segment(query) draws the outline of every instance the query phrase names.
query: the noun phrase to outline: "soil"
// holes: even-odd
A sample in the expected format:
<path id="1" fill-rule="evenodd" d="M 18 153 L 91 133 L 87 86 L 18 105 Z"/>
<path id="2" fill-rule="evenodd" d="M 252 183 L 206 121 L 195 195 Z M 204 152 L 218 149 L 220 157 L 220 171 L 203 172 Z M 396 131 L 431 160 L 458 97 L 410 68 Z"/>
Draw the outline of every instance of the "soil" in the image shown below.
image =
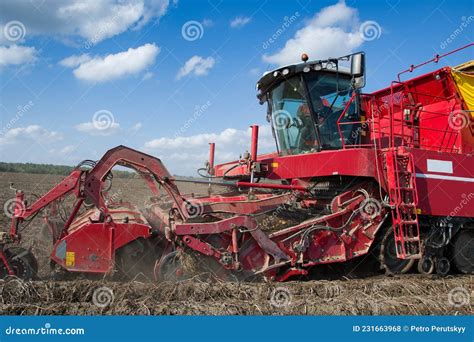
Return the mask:
<path id="1" fill-rule="evenodd" d="M 202 282 L 197 279 L 191 279 L 176 283 L 149 283 L 131 282 L 127 283 L 96 281 L 35 281 L 25 283 L 14 279 L 7 282 L 0 282 L 0 306 L 2 314 L 13 315 L 261 315 L 467 315 L 472 313 L 472 304 L 467 304 L 457 307 L 449 303 L 449 293 L 452 289 L 466 287 L 473 281 L 467 276 L 444 278 L 409 275 L 389 278 L 381 276 L 368 279 L 325 281 L 289 282 L 281 284 Z M 107 305 L 103 307 L 94 304 L 94 291 L 104 291 L 104 287 L 108 289 L 105 295 L 110 294 L 102 303 Z"/>
<path id="2" fill-rule="evenodd" d="M 49 256 L 52 244 L 42 234 L 43 220 L 38 216 L 23 232 L 22 246 L 31 248 L 39 263 L 40 271 L 40 280 L 25 282 L 15 278 L 0 281 L 0 313 L 4 315 L 445 315 L 472 314 L 472 301 L 474 286 L 474 276 L 453 275 L 445 278 L 414 274 L 390 277 L 380 275 L 359 279 L 318 280 L 278 283 L 226 283 L 215 280 L 204 281 L 198 277 L 174 283 L 163 282 L 159 283 L 134 281 L 124 282 L 101 280 L 52 280 L 49 275 Z M 15 182 L 14 187 L 23 190 L 31 198 L 30 193 L 44 194 L 63 178 L 62 176 L 12 173 L 0 173 L 0 205 L 14 197 L 14 192 L 9 189 L 9 182 Z M 150 195 L 141 179 L 114 179 L 114 186 L 123 189 L 120 193 L 122 199 L 142 205 Z M 208 187 L 183 183 L 180 187 L 183 193 L 206 193 Z M 3 230 L 8 229 L 9 221 L 2 209 L 0 220 Z M 459 305 L 453 304 L 453 294 L 468 297 Z"/>

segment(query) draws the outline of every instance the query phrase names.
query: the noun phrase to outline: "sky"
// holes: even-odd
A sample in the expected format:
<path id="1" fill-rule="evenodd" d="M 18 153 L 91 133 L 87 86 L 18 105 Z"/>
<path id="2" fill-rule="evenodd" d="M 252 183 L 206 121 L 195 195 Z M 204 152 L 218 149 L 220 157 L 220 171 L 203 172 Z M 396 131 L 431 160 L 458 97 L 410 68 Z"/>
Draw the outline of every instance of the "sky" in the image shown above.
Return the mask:
<path id="1" fill-rule="evenodd" d="M 260 124 L 259 152 L 270 152 L 276 148 L 266 118 L 266 108 L 257 102 L 255 84 L 263 73 L 282 65 L 298 63 L 304 51 L 312 60 L 333 57 L 364 50 L 367 55 L 367 77 L 365 93 L 389 86 L 401 70 L 474 41 L 474 1 L 407 1 L 403 0 L 357 1 L 276 0 L 272 1 L 169 0 L 97 0 L 93 1 L 1 0 L 0 8 L 0 161 L 47 163 L 74 166 L 84 159 L 97 160 L 109 149 L 118 145 L 126 145 L 161 158 L 171 174 L 192 175 L 208 159 L 208 142 L 216 142 L 216 162 L 223 162 L 236 159 L 250 147 L 250 124 Z M 445 65 L 456 65 L 474 58 L 474 47 L 420 70 L 426 72 Z"/>

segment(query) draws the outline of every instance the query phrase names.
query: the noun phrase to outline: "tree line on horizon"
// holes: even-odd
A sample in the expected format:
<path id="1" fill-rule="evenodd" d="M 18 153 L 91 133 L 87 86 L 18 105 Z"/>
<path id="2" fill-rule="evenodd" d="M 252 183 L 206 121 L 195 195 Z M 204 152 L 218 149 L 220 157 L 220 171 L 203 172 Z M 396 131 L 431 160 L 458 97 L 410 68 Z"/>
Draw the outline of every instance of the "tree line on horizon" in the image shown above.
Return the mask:
<path id="1" fill-rule="evenodd" d="M 65 175 L 69 175 L 73 171 L 74 167 L 72 166 L 61 165 L 47 164 L 25 163 L 18 163 L 0 162 L 0 172 L 24 173 L 41 174 Z M 113 170 L 114 176 L 121 178 L 133 178 L 138 175 L 134 172 L 118 170 Z"/>

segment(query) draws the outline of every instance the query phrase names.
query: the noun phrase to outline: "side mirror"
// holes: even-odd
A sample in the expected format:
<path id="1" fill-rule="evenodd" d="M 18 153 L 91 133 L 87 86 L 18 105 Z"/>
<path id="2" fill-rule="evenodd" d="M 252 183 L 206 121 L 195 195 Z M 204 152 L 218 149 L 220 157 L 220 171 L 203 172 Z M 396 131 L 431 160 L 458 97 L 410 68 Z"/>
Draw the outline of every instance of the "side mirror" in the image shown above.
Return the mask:
<path id="1" fill-rule="evenodd" d="M 365 86 L 365 54 L 362 52 L 360 52 L 353 55 L 352 54 L 351 61 L 351 72 L 353 79 L 353 87 L 357 89 L 362 88 Z"/>
<path id="2" fill-rule="evenodd" d="M 352 54 L 351 63 L 351 72 L 352 76 L 356 78 L 359 77 L 363 77 L 365 73 L 365 54 L 361 52 L 362 53 L 357 53 L 353 55 Z"/>

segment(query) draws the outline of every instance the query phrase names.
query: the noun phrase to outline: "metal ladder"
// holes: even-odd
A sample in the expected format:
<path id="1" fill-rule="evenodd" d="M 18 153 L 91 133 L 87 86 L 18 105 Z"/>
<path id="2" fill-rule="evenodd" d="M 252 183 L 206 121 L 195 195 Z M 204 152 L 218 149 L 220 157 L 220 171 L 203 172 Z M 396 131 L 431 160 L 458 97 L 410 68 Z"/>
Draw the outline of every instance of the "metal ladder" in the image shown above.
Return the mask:
<path id="1" fill-rule="evenodd" d="M 382 150 L 384 165 L 384 169 L 386 177 L 390 204 L 392 208 L 392 222 L 396 247 L 397 257 L 402 259 L 421 258 L 421 253 L 419 227 L 417 211 L 418 198 L 417 194 L 415 173 L 412 155 L 408 150 L 403 147 L 395 147 Z"/>
<path id="2" fill-rule="evenodd" d="M 396 247 L 397 257 L 402 259 L 421 258 L 421 250 L 419 226 L 417 209 L 418 199 L 418 195 L 416 185 L 416 175 L 413 157 L 410 150 L 416 143 L 416 139 L 415 135 L 416 127 L 414 116 L 416 109 L 410 104 L 405 106 L 402 99 L 396 111 L 392 102 L 390 108 L 390 140 L 389 147 L 382 149 L 383 168 L 385 173 L 390 206 L 392 207 L 392 220 Z M 399 137 L 401 141 L 396 141 L 395 137 Z M 397 132 L 395 125 L 400 125 Z M 395 114 L 399 114 L 399 118 L 395 118 Z M 393 98 L 393 84 L 392 86 L 392 100 Z M 403 90 L 401 94 L 404 98 Z"/>

